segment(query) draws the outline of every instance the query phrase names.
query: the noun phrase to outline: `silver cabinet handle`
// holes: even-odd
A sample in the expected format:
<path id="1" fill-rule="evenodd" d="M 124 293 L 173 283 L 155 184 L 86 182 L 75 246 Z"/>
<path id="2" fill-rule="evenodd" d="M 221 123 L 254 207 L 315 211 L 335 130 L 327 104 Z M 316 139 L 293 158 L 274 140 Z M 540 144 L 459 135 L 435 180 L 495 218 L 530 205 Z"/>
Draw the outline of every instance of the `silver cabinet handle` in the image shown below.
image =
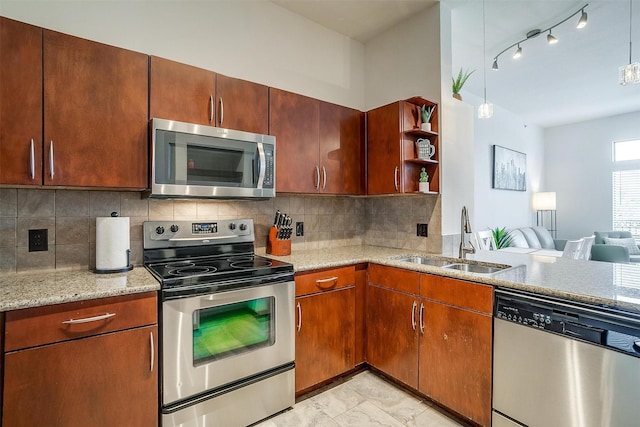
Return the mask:
<path id="1" fill-rule="evenodd" d="M 34 142 L 33 137 L 30 142 L 30 171 L 31 179 L 34 180 L 35 178 L 35 157 L 34 146 Z"/>
<path id="2" fill-rule="evenodd" d="M 396 166 L 394 170 L 394 186 L 396 191 L 399 191 L 399 168 Z"/>
<path id="3" fill-rule="evenodd" d="M 424 303 L 421 303 L 420 307 L 419 318 L 420 330 L 423 335 L 425 330 L 424 325 Z"/>
<path id="4" fill-rule="evenodd" d="M 318 190 L 320 186 L 320 171 L 318 166 L 317 165 L 315 166 L 316 178 L 315 189 Z"/>
<path id="5" fill-rule="evenodd" d="M 80 324 L 98 321 L 108 319 L 113 317 L 116 316 L 116 313 L 105 313 L 107 314 L 92 317 L 77 319 L 72 319 L 61 322 L 64 324 Z"/>
<path id="6" fill-rule="evenodd" d="M 415 332 L 416 329 L 416 323 L 415 316 L 416 312 L 417 304 L 414 300 L 412 307 L 412 317 L 411 315 L 412 328 Z"/>
<path id="7" fill-rule="evenodd" d="M 213 122 L 214 114 L 214 104 L 213 97 L 214 96 L 210 95 L 210 115 L 209 122 L 211 123 Z"/>
<path id="8" fill-rule="evenodd" d="M 336 286 L 339 278 L 336 276 L 324 279 L 317 279 L 316 282 L 319 288 L 323 289 L 327 289 Z M 332 285 L 330 286 L 322 287 L 324 286 L 320 286 L 327 283 L 332 283 Z"/>
<path id="9" fill-rule="evenodd" d="M 220 126 L 222 126 L 224 118 L 224 109 L 223 98 L 221 97 L 219 98 L 220 102 Z"/>
<path id="10" fill-rule="evenodd" d="M 297 332 L 300 332 L 302 323 L 302 313 L 301 306 L 300 302 L 297 303 L 298 317 Z"/>
<path id="11" fill-rule="evenodd" d="M 154 368 L 155 351 L 154 346 L 154 342 L 153 331 L 151 331 L 150 334 L 150 348 L 151 350 L 150 355 L 151 353 L 150 362 L 150 372 L 153 372 Z"/>
<path id="12" fill-rule="evenodd" d="M 327 176 L 326 172 L 326 168 L 323 166 L 322 165 L 323 177 L 323 182 L 322 189 L 324 190 L 326 187 Z"/>
<path id="13" fill-rule="evenodd" d="M 50 142 L 49 156 L 49 160 L 50 178 L 53 180 L 55 174 L 54 167 L 54 144 L 52 139 Z"/>

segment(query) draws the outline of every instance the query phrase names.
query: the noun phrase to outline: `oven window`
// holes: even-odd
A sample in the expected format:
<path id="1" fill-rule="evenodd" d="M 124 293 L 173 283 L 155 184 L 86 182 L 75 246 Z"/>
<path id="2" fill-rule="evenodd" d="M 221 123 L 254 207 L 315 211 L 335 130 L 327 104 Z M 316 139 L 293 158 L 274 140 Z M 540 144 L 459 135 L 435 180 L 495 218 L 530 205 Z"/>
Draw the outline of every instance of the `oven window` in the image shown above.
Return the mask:
<path id="1" fill-rule="evenodd" d="M 266 297 L 193 311 L 193 359 L 194 366 L 272 345 L 275 341 L 275 297 Z"/>

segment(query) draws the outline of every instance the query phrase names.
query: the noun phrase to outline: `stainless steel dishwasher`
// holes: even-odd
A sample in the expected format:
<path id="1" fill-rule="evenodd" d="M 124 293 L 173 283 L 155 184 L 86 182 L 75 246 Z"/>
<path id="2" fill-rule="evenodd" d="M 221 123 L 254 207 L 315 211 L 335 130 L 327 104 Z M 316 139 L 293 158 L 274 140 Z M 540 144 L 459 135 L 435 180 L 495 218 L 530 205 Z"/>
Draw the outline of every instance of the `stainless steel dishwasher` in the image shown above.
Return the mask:
<path id="1" fill-rule="evenodd" d="M 628 427 L 640 425 L 640 315 L 608 308 L 498 289 L 495 293 L 492 427 L 537 426 L 587 427 L 592 426 Z"/>

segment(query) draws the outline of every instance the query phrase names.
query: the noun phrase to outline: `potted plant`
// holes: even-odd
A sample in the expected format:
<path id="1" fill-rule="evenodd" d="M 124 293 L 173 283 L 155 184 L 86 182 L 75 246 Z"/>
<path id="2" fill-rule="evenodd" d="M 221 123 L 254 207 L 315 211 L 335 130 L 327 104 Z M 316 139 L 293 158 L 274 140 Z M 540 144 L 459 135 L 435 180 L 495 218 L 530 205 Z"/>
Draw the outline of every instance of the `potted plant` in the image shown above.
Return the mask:
<path id="1" fill-rule="evenodd" d="M 428 107 L 424 104 L 421 108 L 422 123 L 421 124 L 421 130 L 426 131 L 431 131 L 431 125 L 430 120 L 433 113 L 435 109 L 435 106 L 430 106 Z"/>
<path id="2" fill-rule="evenodd" d="M 429 191 L 429 185 L 428 178 L 429 178 L 425 168 L 421 168 L 421 170 L 419 180 L 419 192 L 426 193 L 430 192 Z"/>
<path id="3" fill-rule="evenodd" d="M 455 78 L 452 77 L 452 85 L 453 97 L 459 100 L 462 100 L 460 93 L 459 93 L 469 77 L 476 70 L 468 71 L 463 71 L 462 67 L 458 73 L 457 77 Z"/>
<path id="4" fill-rule="evenodd" d="M 511 243 L 513 238 L 512 237 L 505 227 L 501 228 L 497 227 L 495 229 L 491 229 L 492 234 L 494 239 L 495 247 L 497 249 L 508 247 Z"/>

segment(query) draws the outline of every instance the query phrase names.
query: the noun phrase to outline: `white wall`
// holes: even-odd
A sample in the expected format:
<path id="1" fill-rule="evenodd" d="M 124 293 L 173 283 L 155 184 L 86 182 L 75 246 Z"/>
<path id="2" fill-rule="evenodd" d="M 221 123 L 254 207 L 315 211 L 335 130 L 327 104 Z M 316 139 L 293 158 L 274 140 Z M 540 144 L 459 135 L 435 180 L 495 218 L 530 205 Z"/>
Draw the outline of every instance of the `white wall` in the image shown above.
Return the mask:
<path id="1" fill-rule="evenodd" d="M 406 99 L 416 95 L 436 102 L 440 102 L 440 84 L 441 80 L 440 59 L 440 4 L 435 2 L 432 6 L 368 41 L 365 47 L 365 111 L 402 99 Z"/>
<path id="2" fill-rule="evenodd" d="M 475 137 L 474 158 L 474 178 L 475 196 L 472 227 L 476 230 L 499 227 L 514 227 L 535 225 L 536 218 L 531 206 L 532 192 L 544 191 L 543 183 L 544 153 L 543 130 L 538 127 L 524 123 L 521 118 L 497 105 L 494 105 L 494 116 L 489 119 L 478 119 L 475 112 L 483 99 L 464 93 L 464 100 L 474 106 L 474 133 Z M 527 154 L 527 188 L 526 192 L 492 189 L 493 155 L 492 151 L 493 145 L 498 145 Z"/>
<path id="3" fill-rule="evenodd" d="M 0 14 L 13 19 L 84 38 L 140 52 L 164 57 L 221 73 L 362 110 L 364 109 L 364 46 L 267 1 L 253 0 L 237 1 L 227 0 L 205 1 L 57 1 L 30 1 L 0 0 Z"/>
<path id="4" fill-rule="evenodd" d="M 636 112 L 550 128 L 544 130 L 545 148 L 545 174 L 546 190 L 557 192 L 557 223 L 558 235 L 564 238 L 578 238 L 590 235 L 595 231 L 612 230 L 612 141 L 640 138 L 640 112 Z"/>

